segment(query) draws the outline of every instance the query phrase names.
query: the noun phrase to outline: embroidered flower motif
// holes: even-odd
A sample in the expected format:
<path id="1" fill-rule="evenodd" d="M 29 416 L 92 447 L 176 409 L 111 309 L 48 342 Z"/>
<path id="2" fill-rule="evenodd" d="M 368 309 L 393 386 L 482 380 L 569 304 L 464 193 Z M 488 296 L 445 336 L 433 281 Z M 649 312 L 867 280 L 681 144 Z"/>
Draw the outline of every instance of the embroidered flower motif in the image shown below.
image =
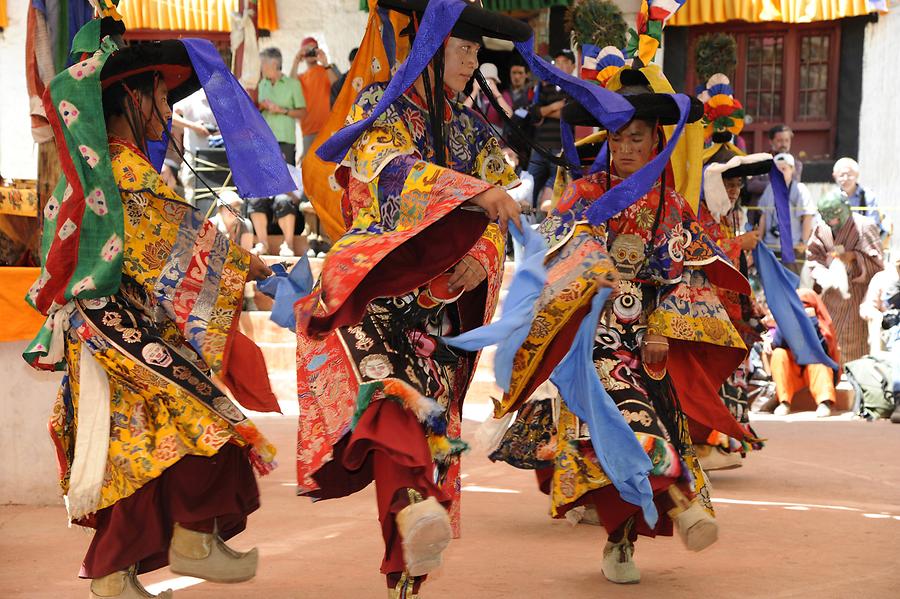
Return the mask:
<path id="1" fill-rule="evenodd" d="M 640 205 L 637 209 L 634 218 L 636 223 L 639 228 L 648 230 L 653 226 L 654 218 L 653 212 L 645 205 Z"/>
<path id="2" fill-rule="evenodd" d="M 172 250 L 172 244 L 164 239 L 159 239 L 146 245 L 142 253 L 141 260 L 149 271 L 159 271 L 164 267 Z"/>
<path id="3" fill-rule="evenodd" d="M 704 331 L 712 340 L 718 340 L 725 337 L 725 326 L 720 320 L 713 318 L 704 318 L 701 322 Z"/>
<path id="4" fill-rule="evenodd" d="M 155 460 L 162 462 L 167 462 L 178 458 L 178 445 L 174 436 L 168 436 L 158 443 L 155 449 L 151 453 Z"/>
<path id="5" fill-rule="evenodd" d="M 692 339 L 694 336 L 694 331 L 692 326 L 685 318 L 679 317 L 674 317 L 671 322 L 671 326 L 676 338 L 683 339 Z"/>

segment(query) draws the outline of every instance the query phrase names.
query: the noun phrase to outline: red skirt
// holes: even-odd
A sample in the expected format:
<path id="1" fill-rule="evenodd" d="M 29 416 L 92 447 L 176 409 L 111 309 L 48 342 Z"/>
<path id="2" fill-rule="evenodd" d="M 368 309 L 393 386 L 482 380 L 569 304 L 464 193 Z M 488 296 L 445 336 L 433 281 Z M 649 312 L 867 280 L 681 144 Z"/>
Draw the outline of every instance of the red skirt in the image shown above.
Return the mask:
<path id="1" fill-rule="evenodd" d="M 212 533 L 216 526 L 221 537 L 226 540 L 242 532 L 246 526 L 247 515 L 259 508 L 259 491 L 248 456 L 248 450 L 229 443 L 212 457 L 188 455 L 165 470 L 160 476 L 141 487 L 136 493 L 76 523 L 82 526 L 95 528 L 96 532 L 84 560 L 80 574 L 81 578 L 99 578 L 137 564 L 139 573 L 149 572 L 168 565 L 168 551 L 175 522 L 193 531 Z"/>

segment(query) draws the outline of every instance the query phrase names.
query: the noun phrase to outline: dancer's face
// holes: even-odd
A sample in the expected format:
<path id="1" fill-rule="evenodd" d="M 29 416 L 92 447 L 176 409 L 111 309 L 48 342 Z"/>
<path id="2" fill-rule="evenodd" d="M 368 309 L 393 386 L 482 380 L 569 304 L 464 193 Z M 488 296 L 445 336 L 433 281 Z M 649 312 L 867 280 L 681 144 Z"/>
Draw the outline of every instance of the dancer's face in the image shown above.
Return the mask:
<path id="1" fill-rule="evenodd" d="M 143 122 L 146 123 L 144 134 L 147 140 L 158 141 L 162 140 L 164 131 L 172 115 L 172 110 L 168 103 L 168 89 L 165 83 L 162 79 L 158 79 L 155 84 L 152 96 L 146 96 L 141 93 L 141 113 Z"/>
<path id="2" fill-rule="evenodd" d="M 657 143 L 658 139 L 655 127 L 644 121 L 634 120 L 620 130 L 609 135 L 609 145 L 611 158 L 617 174 L 623 177 L 628 177 L 647 164 L 651 158 L 653 150 Z"/>
<path id="3" fill-rule="evenodd" d="M 479 44 L 471 41 L 450 37 L 446 43 L 444 66 L 444 84 L 451 90 L 457 93 L 462 93 L 479 65 L 478 58 Z"/>
<path id="4" fill-rule="evenodd" d="M 732 207 L 734 207 L 740 197 L 743 181 L 741 177 L 724 178 L 724 184 L 726 191 L 728 197 Z"/>

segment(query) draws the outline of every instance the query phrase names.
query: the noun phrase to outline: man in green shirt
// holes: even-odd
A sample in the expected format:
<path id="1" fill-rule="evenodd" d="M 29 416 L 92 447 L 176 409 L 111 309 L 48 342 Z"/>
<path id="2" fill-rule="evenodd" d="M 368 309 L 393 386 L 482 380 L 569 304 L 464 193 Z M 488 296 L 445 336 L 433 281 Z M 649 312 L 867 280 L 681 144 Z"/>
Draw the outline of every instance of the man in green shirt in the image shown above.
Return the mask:
<path id="1" fill-rule="evenodd" d="M 262 77 L 258 87 L 258 103 L 263 116 L 279 143 L 286 161 L 290 165 L 296 165 L 296 131 L 297 121 L 305 116 L 307 109 L 300 82 L 296 79 L 288 77 L 282 72 L 282 54 L 277 48 L 269 48 L 260 52 Z M 281 194 L 272 198 L 249 199 L 248 211 L 259 242 L 255 249 L 256 253 L 269 254 L 268 225 L 271 211 L 285 237 L 279 251 L 280 256 L 294 256 L 293 244 L 297 213 L 293 195 L 289 194 Z"/>

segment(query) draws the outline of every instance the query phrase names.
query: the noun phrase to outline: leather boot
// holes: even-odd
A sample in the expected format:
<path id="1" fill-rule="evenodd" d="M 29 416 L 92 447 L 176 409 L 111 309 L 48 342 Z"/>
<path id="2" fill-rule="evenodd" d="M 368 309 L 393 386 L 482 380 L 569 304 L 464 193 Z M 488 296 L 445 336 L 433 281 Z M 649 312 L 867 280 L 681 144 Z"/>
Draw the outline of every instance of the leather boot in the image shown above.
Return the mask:
<path id="1" fill-rule="evenodd" d="M 172 599 L 173 593 L 170 589 L 156 595 L 149 593 L 141 584 L 136 575 L 136 568 L 132 567 L 125 571 L 118 571 L 103 577 L 91 580 L 91 588 L 90 599 Z"/>
<path id="2" fill-rule="evenodd" d="M 258 563 L 258 552 L 255 548 L 243 553 L 234 550 L 227 546 L 216 533 L 204 533 L 188 530 L 176 523 L 174 529 L 169 551 L 170 569 L 173 573 L 200 578 L 208 581 L 220 583 L 235 583 L 250 580 L 255 576 Z"/>

